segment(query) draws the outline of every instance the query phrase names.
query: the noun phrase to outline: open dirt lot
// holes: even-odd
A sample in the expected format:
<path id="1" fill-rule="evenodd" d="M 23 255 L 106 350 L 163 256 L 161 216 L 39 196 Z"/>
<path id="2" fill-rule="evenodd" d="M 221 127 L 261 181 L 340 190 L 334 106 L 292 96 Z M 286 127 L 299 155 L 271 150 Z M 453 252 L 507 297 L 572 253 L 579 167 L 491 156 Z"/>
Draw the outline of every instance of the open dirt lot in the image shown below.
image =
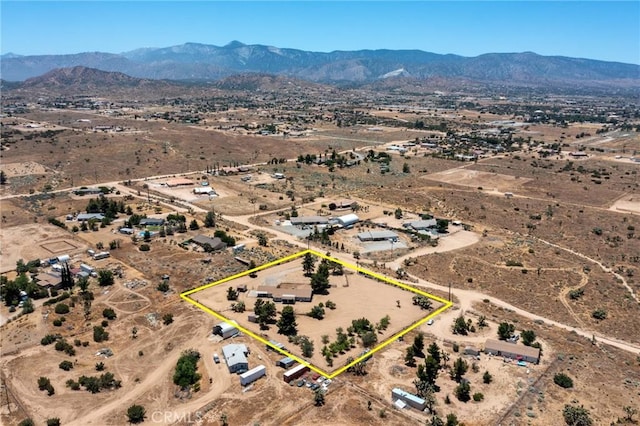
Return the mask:
<path id="1" fill-rule="evenodd" d="M 425 311 L 412 304 L 412 297 L 416 294 L 392 285 L 381 282 L 345 269 L 346 273 L 341 276 L 330 276 L 330 282 L 332 286 L 328 295 L 314 295 L 312 302 L 296 302 L 293 306 L 298 326 L 298 335 L 308 336 L 315 346 L 314 355 L 308 360 L 320 368 L 332 371 L 342 366 L 349 356 L 355 358 L 365 349 L 359 342 L 353 349 L 334 358 L 334 369 L 327 365 L 320 351 L 322 336 L 327 334 L 331 341 L 335 340 L 335 330 L 340 327 L 346 330 L 354 319 L 367 318 L 374 324 L 386 315 L 390 316 L 390 325 L 388 329 L 378 333 L 378 342 L 382 342 L 397 333 L 426 316 L 431 311 Z M 286 342 L 286 337 L 278 334 L 276 325 L 271 325 L 269 330 L 264 331 L 256 324 L 247 321 L 247 314 L 252 313 L 256 298 L 250 294 L 260 286 L 309 288 L 309 278 L 303 275 L 301 258 L 260 271 L 257 278 L 246 276 L 194 293 L 190 297 L 202 304 L 269 340 Z M 226 300 L 227 288 L 246 284 L 248 291 L 240 294 L 239 300 L 245 302 L 246 312 L 241 314 L 233 312 L 229 306 L 233 303 Z M 325 309 L 325 318 L 319 321 L 305 315 L 312 307 L 330 300 L 337 305 L 335 310 Z M 287 348 L 297 356 L 303 357 L 300 349 L 288 343 Z M 436 309 L 441 305 L 434 301 L 432 309 Z M 284 305 L 277 303 L 277 308 L 279 312 Z"/>
<path id="2" fill-rule="evenodd" d="M 640 196 L 626 196 L 616 201 L 610 208 L 610 209 L 614 211 L 618 211 L 626 213 L 627 212 L 635 214 L 640 214 Z"/>
<path id="3" fill-rule="evenodd" d="M 511 191 L 526 183 L 532 179 L 523 178 L 516 176 L 494 173 L 490 173 L 459 168 L 423 176 L 427 179 L 445 183 L 473 187 L 480 187 L 488 190 L 492 189 L 498 191 Z"/>
<path id="4" fill-rule="evenodd" d="M 73 256 L 83 253 L 87 247 L 83 242 L 78 240 L 66 231 L 49 224 L 32 224 L 16 227 L 0 227 L 0 238 L 2 242 L 2 253 L 0 261 L 0 271 L 4 272 L 15 269 L 16 263 L 20 258 L 26 261 L 37 259 L 46 259 L 66 254 Z"/>

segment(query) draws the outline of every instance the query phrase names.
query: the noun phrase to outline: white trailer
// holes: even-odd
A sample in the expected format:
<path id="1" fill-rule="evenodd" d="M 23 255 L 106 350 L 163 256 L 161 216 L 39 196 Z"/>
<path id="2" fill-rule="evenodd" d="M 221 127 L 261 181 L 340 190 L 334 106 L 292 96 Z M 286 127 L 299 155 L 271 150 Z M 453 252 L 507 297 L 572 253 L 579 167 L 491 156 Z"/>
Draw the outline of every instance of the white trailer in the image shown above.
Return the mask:
<path id="1" fill-rule="evenodd" d="M 260 365 L 240 375 L 240 383 L 243 387 L 247 385 L 266 375 L 266 368 L 264 365 Z"/>

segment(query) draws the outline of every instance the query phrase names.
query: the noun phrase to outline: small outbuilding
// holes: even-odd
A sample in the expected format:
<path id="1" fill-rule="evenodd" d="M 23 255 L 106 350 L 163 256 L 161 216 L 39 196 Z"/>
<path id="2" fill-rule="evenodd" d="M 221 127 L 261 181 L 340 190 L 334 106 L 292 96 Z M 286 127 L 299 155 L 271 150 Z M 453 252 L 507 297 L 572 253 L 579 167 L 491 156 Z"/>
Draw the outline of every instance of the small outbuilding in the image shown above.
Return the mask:
<path id="1" fill-rule="evenodd" d="M 283 373 L 283 380 L 287 383 L 288 383 L 300 377 L 308 371 L 309 371 L 309 367 L 305 365 L 301 364 L 298 364 L 298 365 L 288 370 Z"/>
<path id="2" fill-rule="evenodd" d="M 252 369 L 245 372 L 240 375 L 240 383 L 243 387 L 253 382 L 266 375 L 266 368 L 263 364 L 258 366 Z"/>
<path id="3" fill-rule="evenodd" d="M 286 369 L 292 367 L 295 363 L 296 361 L 293 359 L 289 357 L 284 357 L 276 362 L 276 365 L 279 367 L 285 368 Z"/>
<path id="4" fill-rule="evenodd" d="M 239 331 L 235 324 L 231 324 L 226 322 L 222 322 L 217 325 L 213 328 L 213 334 L 220 335 L 224 339 L 237 335 Z"/>

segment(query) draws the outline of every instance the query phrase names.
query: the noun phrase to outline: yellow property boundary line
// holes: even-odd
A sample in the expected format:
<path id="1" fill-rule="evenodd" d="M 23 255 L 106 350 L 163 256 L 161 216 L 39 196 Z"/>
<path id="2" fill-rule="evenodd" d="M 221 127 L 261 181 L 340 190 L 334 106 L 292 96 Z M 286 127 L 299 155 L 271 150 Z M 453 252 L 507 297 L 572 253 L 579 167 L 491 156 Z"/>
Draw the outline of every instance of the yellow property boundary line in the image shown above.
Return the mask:
<path id="1" fill-rule="evenodd" d="M 447 300 L 399 282 L 380 274 L 359 267 L 310 249 L 299 252 L 262 265 L 258 267 L 228 277 L 181 293 L 179 297 L 224 322 L 231 323 L 239 330 L 285 356 L 289 357 L 306 366 L 313 371 L 327 378 L 334 378 L 356 364 L 368 358 L 388 345 L 451 307 L 453 303 Z M 429 298 L 443 304 L 442 306 L 422 319 L 388 338 L 371 350 L 330 374 L 289 352 L 274 345 L 262 337 L 240 325 L 193 299 L 189 296 L 198 292 L 271 267 L 277 265 L 291 261 L 308 253 L 339 264 L 345 267 L 375 278 L 387 283 Z"/>

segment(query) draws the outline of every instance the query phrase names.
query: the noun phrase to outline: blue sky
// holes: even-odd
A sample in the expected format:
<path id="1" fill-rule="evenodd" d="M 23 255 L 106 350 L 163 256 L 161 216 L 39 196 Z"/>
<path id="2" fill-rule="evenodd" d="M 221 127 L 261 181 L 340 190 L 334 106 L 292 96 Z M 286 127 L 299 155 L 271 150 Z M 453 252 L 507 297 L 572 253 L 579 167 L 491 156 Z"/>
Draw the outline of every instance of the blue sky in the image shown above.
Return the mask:
<path id="1" fill-rule="evenodd" d="M 0 1 L 1 26 L 1 51 L 22 54 L 57 54 L 96 51 L 118 53 L 142 47 L 165 47 L 190 42 L 224 45 L 233 40 L 249 44 L 261 44 L 317 51 L 371 49 L 419 49 L 433 52 L 475 56 L 483 53 L 532 51 L 544 55 L 560 55 L 640 64 L 640 2 L 636 0 L 616 2 L 612 1 L 496 1 L 447 1 L 367 1 L 345 2 L 340 1 L 234 2 L 200 1 L 193 2 L 153 1 Z"/>

